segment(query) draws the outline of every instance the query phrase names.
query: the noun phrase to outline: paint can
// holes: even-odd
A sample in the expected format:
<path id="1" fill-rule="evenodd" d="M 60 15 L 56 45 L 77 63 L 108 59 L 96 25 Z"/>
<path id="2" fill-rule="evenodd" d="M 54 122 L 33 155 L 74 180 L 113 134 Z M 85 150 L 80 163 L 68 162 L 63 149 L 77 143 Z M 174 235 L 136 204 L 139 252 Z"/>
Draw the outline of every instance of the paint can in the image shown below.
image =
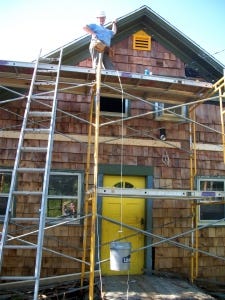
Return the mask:
<path id="1" fill-rule="evenodd" d="M 117 271 L 124 271 L 129 270 L 130 266 L 130 261 L 131 243 L 129 242 L 112 242 L 110 245 L 110 270 Z"/>

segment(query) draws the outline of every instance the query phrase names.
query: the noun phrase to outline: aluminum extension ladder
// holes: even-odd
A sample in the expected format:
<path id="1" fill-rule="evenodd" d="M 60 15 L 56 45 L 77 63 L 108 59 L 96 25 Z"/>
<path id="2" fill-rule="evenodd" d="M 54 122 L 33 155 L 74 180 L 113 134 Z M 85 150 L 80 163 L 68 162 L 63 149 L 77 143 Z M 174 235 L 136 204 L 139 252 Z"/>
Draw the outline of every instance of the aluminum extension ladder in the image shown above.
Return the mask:
<path id="1" fill-rule="evenodd" d="M 3 261 L 6 250 L 14 249 L 22 249 L 26 254 L 26 250 L 31 251 L 35 251 L 33 255 L 34 259 L 32 269 L 32 275 L 26 276 L 20 274 L 17 276 L 0 276 L 0 280 L 11 281 L 32 280 L 34 283 L 34 293 L 33 299 L 37 300 L 38 296 L 42 256 L 42 250 L 44 239 L 44 232 L 46 220 L 46 212 L 49 182 L 54 136 L 57 107 L 57 96 L 63 49 L 61 49 L 60 54 L 58 58 L 41 58 L 41 51 L 38 57 L 34 69 L 24 114 L 17 150 L 12 176 L 8 200 L 0 244 L 0 269 L 2 269 Z M 35 218 L 33 214 L 31 220 L 37 223 L 35 234 L 35 242 L 23 240 L 25 235 L 12 235 L 8 233 L 9 228 L 9 224 L 13 216 L 13 212 L 15 209 L 16 201 L 24 197 L 24 205 L 28 197 L 35 197 L 38 208 L 36 213 L 38 218 Z M 29 176 L 34 183 L 38 175 L 40 183 L 33 189 L 21 186 L 23 180 L 23 176 Z M 29 158 L 36 154 L 45 157 L 42 167 L 35 165 L 33 167 Z M 35 94 L 36 88 L 41 85 L 50 85 L 52 89 L 46 96 L 45 92 Z M 42 62 L 51 64 L 47 69 L 42 67 Z M 48 136 L 44 140 L 40 141 L 40 135 Z M 20 220 L 22 225 L 25 220 L 23 215 Z M 35 136 L 35 142 L 31 140 L 31 135 Z M 50 72 L 51 77 L 46 77 L 47 72 Z M 29 157 L 26 163 L 26 154 Z M 51 78 L 51 81 L 46 80 L 46 78 Z"/>

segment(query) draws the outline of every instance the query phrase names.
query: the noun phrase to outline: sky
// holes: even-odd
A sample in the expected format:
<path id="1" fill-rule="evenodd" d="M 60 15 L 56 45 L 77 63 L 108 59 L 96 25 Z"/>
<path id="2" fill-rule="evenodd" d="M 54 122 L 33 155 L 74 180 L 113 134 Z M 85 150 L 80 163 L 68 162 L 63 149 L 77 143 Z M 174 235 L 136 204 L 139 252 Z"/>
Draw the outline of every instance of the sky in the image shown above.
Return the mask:
<path id="1" fill-rule="evenodd" d="M 80 0 L 69 0 L 0 0 L 0 35 L 1 39 L 0 52 L 0 60 L 6 60 L 28 62 L 36 59 L 40 51 L 43 55 L 63 46 L 86 34 L 83 30 L 83 26 L 96 21 L 96 13 L 100 10 L 104 10 L 107 16 L 106 23 L 124 16 L 134 11 L 144 5 L 146 5 L 156 13 L 213 56 L 220 62 L 225 65 L 225 40 L 224 36 L 225 20 L 224 16 L 225 8 L 225 0 L 117 0 Z"/>

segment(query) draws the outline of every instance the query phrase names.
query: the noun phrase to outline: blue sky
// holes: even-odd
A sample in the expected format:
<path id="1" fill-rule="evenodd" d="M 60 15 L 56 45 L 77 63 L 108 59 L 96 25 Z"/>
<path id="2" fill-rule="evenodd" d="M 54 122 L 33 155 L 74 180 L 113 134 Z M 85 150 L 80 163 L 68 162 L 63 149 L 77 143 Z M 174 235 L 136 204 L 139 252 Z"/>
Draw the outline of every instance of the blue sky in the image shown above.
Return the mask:
<path id="1" fill-rule="evenodd" d="M 98 10 L 105 10 L 107 15 L 107 22 L 125 15 L 139 8 L 143 5 L 147 5 L 159 15 L 204 49 L 218 60 L 225 65 L 225 40 L 224 36 L 225 20 L 224 16 L 225 8 L 225 0 L 136 0 L 99 0 L 95 1 L 85 0 L 79 4 L 80 1 L 70 0 L 0 0 L 0 34 L 1 38 L 0 59 L 19 61 L 30 61 L 35 60 L 41 48 L 43 55 L 62 46 L 85 34 L 82 28 L 85 24 L 95 21 L 95 15 Z"/>

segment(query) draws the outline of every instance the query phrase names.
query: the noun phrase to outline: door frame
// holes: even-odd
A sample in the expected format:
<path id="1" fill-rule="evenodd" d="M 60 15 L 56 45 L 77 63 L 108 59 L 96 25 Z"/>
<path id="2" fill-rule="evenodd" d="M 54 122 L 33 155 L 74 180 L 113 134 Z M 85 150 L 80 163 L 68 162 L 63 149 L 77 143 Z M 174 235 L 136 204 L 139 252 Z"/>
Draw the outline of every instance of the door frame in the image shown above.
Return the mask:
<path id="1" fill-rule="evenodd" d="M 104 175 L 116 175 L 120 177 L 121 173 L 125 176 L 140 176 L 145 177 L 145 185 L 147 189 L 153 188 L 153 167 L 147 166 L 143 166 L 123 165 L 121 171 L 121 165 L 116 165 L 100 164 L 98 167 L 98 186 L 103 188 L 103 179 Z M 152 225 L 153 227 L 152 218 L 152 208 L 153 200 L 150 198 L 146 198 L 145 201 L 145 226 L 144 230 L 147 231 L 152 232 Z M 147 247 L 144 251 L 144 266 L 145 274 L 152 274 L 153 266 L 153 259 L 154 261 L 152 247 Z M 97 202 L 97 209 L 98 215 L 102 213 L 102 197 L 99 196 Z M 152 243 L 152 236 L 145 236 L 145 245 L 148 245 Z M 99 242 L 101 245 L 101 221 L 96 230 L 98 230 Z M 96 262 L 97 260 L 97 252 L 96 254 Z"/>

